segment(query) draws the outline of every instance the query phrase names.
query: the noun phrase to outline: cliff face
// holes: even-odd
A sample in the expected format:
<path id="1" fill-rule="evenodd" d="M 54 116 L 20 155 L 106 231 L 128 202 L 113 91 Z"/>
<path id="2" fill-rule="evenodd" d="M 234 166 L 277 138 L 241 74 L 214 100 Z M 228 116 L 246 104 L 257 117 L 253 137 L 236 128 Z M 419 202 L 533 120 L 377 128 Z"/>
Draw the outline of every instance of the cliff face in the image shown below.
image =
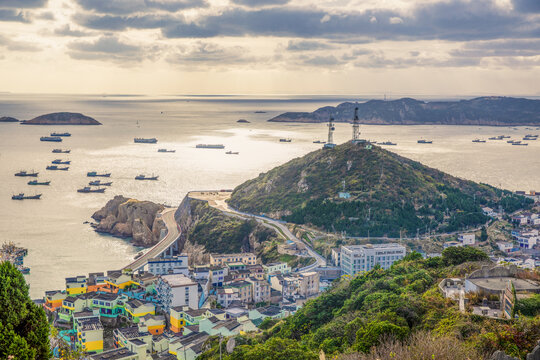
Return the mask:
<path id="1" fill-rule="evenodd" d="M 88 116 L 78 113 L 60 112 L 58 113 L 54 113 L 42 115 L 30 120 L 26 120 L 21 122 L 21 124 L 30 125 L 101 125 L 101 123 L 94 119 Z"/>
<path id="2" fill-rule="evenodd" d="M 131 237 L 134 245 L 145 247 L 150 247 L 156 244 L 159 240 L 161 230 L 167 228 L 161 219 L 156 218 L 157 213 L 163 210 L 164 206 L 147 201 L 140 201 L 128 198 L 118 195 L 111 200 L 101 209 L 95 212 L 91 217 L 99 222 L 95 227 L 96 231 L 101 232 L 109 233 L 115 236 L 126 237 Z"/>
<path id="3" fill-rule="evenodd" d="M 327 122 L 331 116 L 338 122 L 351 122 L 354 116 L 354 110 L 357 106 L 360 123 L 364 124 L 387 125 L 475 125 L 498 126 L 540 126 L 540 100 L 534 100 L 521 98 L 501 97 L 482 97 L 469 100 L 425 102 L 410 98 L 404 98 L 392 101 L 372 100 L 362 103 L 344 102 L 335 107 L 329 106 L 320 108 L 313 112 L 290 112 L 279 115 L 268 121 L 275 122 Z"/>

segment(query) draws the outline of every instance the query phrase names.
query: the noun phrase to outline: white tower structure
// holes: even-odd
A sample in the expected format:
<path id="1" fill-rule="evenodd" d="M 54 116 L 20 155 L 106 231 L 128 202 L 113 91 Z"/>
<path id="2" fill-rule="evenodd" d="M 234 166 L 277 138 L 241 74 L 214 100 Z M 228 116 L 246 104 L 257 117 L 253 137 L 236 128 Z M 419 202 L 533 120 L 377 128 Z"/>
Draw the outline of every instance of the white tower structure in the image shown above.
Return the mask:
<path id="1" fill-rule="evenodd" d="M 355 107 L 354 118 L 353 122 L 353 126 L 352 143 L 355 144 L 362 142 L 365 142 L 360 139 L 360 127 L 358 115 L 358 107 Z"/>
<path id="2" fill-rule="evenodd" d="M 328 140 L 326 144 L 325 143 L 324 148 L 328 148 L 331 149 L 335 147 L 336 145 L 333 140 L 333 135 L 335 128 L 334 121 L 333 117 L 330 117 L 328 124 L 329 131 L 328 132 Z"/>

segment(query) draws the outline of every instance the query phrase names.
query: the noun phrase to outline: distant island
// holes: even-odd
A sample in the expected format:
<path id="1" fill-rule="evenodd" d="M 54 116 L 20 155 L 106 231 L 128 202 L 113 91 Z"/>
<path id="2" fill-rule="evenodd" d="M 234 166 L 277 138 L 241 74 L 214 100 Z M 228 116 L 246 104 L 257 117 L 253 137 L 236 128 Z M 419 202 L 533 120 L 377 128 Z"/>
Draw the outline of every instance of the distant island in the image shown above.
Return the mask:
<path id="1" fill-rule="evenodd" d="M 236 121 L 238 122 L 236 123 L 249 123 L 251 122 L 245 119 L 240 119 Z"/>
<path id="2" fill-rule="evenodd" d="M 313 112 L 286 112 L 267 121 L 274 122 L 290 122 L 313 123 L 327 122 L 331 116 L 338 122 L 351 122 L 354 116 L 354 110 L 357 106 L 360 123 L 364 124 L 385 125 L 471 125 L 494 126 L 540 126 L 540 100 L 506 97 L 476 97 L 470 100 L 426 102 L 410 98 L 404 98 L 392 101 L 372 100 L 362 103 L 344 102 L 335 107 L 329 106 L 320 108 Z"/>
<path id="3" fill-rule="evenodd" d="M 28 120 L 21 121 L 21 124 L 28 125 L 102 125 L 101 123 L 94 119 L 88 116 L 79 113 L 61 112 L 56 113 L 52 113 L 39 116 L 32 119 Z"/>
<path id="4" fill-rule="evenodd" d="M 15 118 L 11 117 L 0 117 L 0 122 L 19 122 L 19 120 Z"/>

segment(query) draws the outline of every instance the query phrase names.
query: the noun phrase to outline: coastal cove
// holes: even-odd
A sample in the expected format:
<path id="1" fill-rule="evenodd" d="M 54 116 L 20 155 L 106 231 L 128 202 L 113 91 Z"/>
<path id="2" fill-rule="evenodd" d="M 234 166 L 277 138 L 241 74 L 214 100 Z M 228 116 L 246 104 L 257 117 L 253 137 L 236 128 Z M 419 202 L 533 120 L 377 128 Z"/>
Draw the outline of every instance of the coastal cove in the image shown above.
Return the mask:
<path id="1" fill-rule="evenodd" d="M 335 98 L 208 98 L 82 97 L 58 97 L 16 96 L 3 94 L 0 98 L 0 114 L 22 119 L 32 118 L 32 114 L 66 111 L 80 112 L 101 122 L 103 126 L 65 128 L 61 126 L 33 127 L 9 123 L 0 123 L 0 180 L 4 185 L 0 190 L 0 221 L 5 238 L 29 249 L 25 263 L 32 271 L 26 278 L 30 284 L 32 297 L 41 297 L 46 289 L 63 288 L 65 277 L 120 268 L 130 262 L 139 250 L 124 240 L 96 233 L 84 222 L 116 194 L 177 207 L 189 191 L 208 189 L 230 189 L 270 168 L 319 148 L 312 140 L 326 140 L 326 124 L 267 123 L 268 119 L 287 111 L 306 111 L 328 105 L 334 106 L 353 97 Z M 380 141 L 390 140 L 399 144 L 390 150 L 456 176 L 513 190 L 540 190 L 540 143 L 532 142 L 528 147 L 510 146 L 505 142 L 471 143 L 472 139 L 506 134 L 518 139 L 531 132 L 524 127 L 511 128 L 467 126 L 393 126 L 361 125 L 361 131 L 364 138 Z M 73 151 L 63 156 L 73 162 L 67 173 L 46 172 L 45 166 L 59 156 L 50 153 L 54 145 L 39 143 L 39 138 L 53 131 L 69 130 L 73 135 L 61 145 Z M 39 172 L 39 178 L 51 180 L 51 186 L 38 191 L 43 193 L 42 200 L 33 202 L 13 202 L 10 195 L 23 191 L 31 193 L 39 189 L 29 189 L 25 181 L 14 177 L 15 171 L 32 169 Z M 85 175 L 89 171 L 111 171 L 113 184 L 104 194 L 78 194 L 76 190 L 89 182 Z M 337 124 L 335 137 L 338 144 L 350 138 L 352 127 L 348 124 Z M 159 175 L 159 181 L 141 183 L 132 180 L 139 173 Z M 195 149 L 197 143 L 224 143 L 225 150 Z M 159 144 L 133 144 L 133 137 L 157 137 Z M 416 144 L 419 138 L 430 138 L 434 143 L 429 145 Z M 157 148 L 176 149 L 176 153 L 158 153 Z M 228 150 L 240 152 L 237 157 L 224 154 Z M 292 143 L 280 143 L 279 138 L 292 138 Z M 246 119 L 251 123 L 236 123 L 239 118 Z"/>

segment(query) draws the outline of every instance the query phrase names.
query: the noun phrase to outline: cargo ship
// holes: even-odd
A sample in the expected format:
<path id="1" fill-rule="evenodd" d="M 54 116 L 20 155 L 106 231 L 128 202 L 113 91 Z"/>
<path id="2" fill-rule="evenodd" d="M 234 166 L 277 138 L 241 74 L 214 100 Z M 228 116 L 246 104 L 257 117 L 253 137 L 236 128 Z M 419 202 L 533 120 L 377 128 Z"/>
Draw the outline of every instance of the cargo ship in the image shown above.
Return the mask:
<path id="1" fill-rule="evenodd" d="M 104 173 L 100 174 L 95 171 L 90 171 L 92 172 L 87 172 L 87 177 L 110 177 L 111 175 L 111 173 Z"/>
<path id="2" fill-rule="evenodd" d="M 474 143 L 486 143 L 486 140 L 476 139 L 471 141 Z"/>
<path id="3" fill-rule="evenodd" d="M 222 144 L 198 144 L 197 143 L 196 148 L 200 148 L 217 149 L 223 149 L 226 147 Z"/>
<path id="4" fill-rule="evenodd" d="M 64 161 L 60 159 L 56 159 L 52 161 L 52 164 L 57 164 L 68 165 L 72 162 L 67 160 L 65 161 Z"/>
<path id="5" fill-rule="evenodd" d="M 15 172 L 15 176 L 24 177 L 37 177 L 39 173 L 38 172 L 34 172 L 20 171 L 16 173 Z"/>
<path id="6" fill-rule="evenodd" d="M 134 143 L 141 143 L 154 144 L 158 142 L 159 141 L 155 138 L 134 138 Z"/>
<path id="7" fill-rule="evenodd" d="M 46 181 L 40 182 L 37 180 L 32 180 L 27 183 L 29 185 L 50 185 L 50 182 L 52 181 Z"/>
<path id="8" fill-rule="evenodd" d="M 137 176 L 136 175 L 135 180 L 158 180 L 158 176 L 153 176 L 149 177 L 145 176 L 147 175 L 141 174 Z"/>
<path id="9" fill-rule="evenodd" d="M 54 149 L 53 148 L 52 153 L 70 153 L 71 150 L 67 149 L 68 150 L 58 149 Z"/>
<path id="10" fill-rule="evenodd" d="M 89 187 L 85 187 L 81 189 L 76 190 L 78 191 L 76 192 L 83 193 L 104 193 L 106 189 L 105 188 L 101 188 L 93 189 Z"/>
<path id="11" fill-rule="evenodd" d="M 71 135 L 71 134 L 67 132 L 61 133 L 54 132 L 49 135 L 52 137 L 70 137 Z"/>
<path id="12" fill-rule="evenodd" d="M 40 199 L 42 194 L 40 194 L 29 196 L 25 196 L 24 193 L 19 193 L 18 195 L 14 195 L 12 196 L 12 200 L 18 200 L 35 199 Z"/>
<path id="13" fill-rule="evenodd" d="M 416 142 L 419 144 L 431 144 L 434 142 L 431 140 L 427 140 L 421 139 Z"/>
<path id="14" fill-rule="evenodd" d="M 55 165 L 51 165 L 46 167 L 46 170 L 60 170 L 65 171 L 69 170 L 69 167 L 59 167 Z"/>
<path id="15" fill-rule="evenodd" d="M 394 146 L 398 144 L 396 143 L 394 143 L 390 141 L 387 141 L 379 143 L 379 145 L 381 145 Z"/>
<path id="16" fill-rule="evenodd" d="M 112 184 L 112 182 L 102 182 L 99 180 L 95 180 L 97 181 L 93 181 L 89 182 L 89 185 L 92 186 L 111 186 Z"/>
<path id="17" fill-rule="evenodd" d="M 160 149 L 158 149 L 158 152 L 165 153 L 175 153 L 176 151 L 176 150 Z"/>
<path id="18" fill-rule="evenodd" d="M 56 136 L 44 136 L 40 138 L 40 141 L 49 142 L 61 142 L 64 140 L 60 137 Z"/>

